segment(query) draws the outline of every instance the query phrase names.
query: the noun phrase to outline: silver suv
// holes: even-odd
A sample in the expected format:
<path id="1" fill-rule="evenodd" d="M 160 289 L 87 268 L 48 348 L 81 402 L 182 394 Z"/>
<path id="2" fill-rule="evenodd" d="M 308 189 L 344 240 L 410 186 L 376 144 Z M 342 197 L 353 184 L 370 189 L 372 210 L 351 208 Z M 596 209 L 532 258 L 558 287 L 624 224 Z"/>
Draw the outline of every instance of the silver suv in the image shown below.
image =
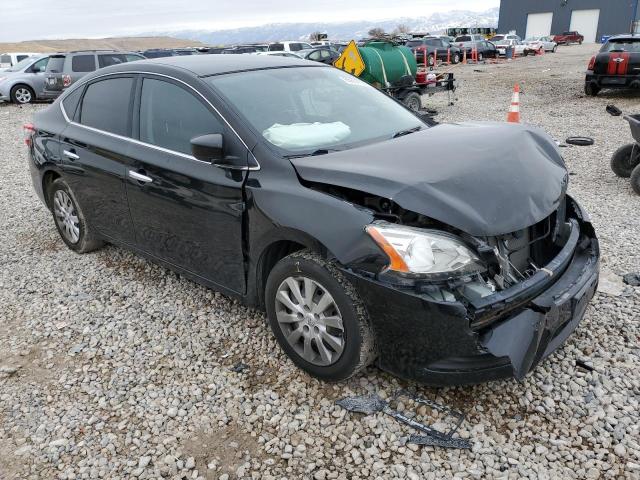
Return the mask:
<path id="1" fill-rule="evenodd" d="M 54 98 L 61 94 L 61 92 L 75 82 L 89 73 L 101 68 L 133 61 L 144 60 L 144 56 L 138 53 L 112 50 L 88 50 L 63 53 L 52 54 L 46 69 L 44 88 L 45 94 Z"/>
<path id="2" fill-rule="evenodd" d="M 38 55 L 24 59 L 13 66 L 4 71 L 0 72 L 0 102 L 9 101 L 20 104 L 29 103 L 37 99 L 40 100 L 56 97 L 47 97 L 48 94 L 44 92 L 45 76 L 45 72 L 49 59 L 49 55 Z"/>

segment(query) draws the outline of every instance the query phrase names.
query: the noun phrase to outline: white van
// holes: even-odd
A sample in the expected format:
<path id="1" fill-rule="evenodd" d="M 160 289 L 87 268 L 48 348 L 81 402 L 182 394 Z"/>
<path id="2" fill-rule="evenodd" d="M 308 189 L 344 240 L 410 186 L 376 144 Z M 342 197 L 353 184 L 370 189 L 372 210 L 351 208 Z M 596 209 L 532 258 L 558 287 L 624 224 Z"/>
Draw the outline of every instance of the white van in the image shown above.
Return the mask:
<path id="1" fill-rule="evenodd" d="M 8 52 L 0 54 L 0 70 L 11 67 L 15 65 L 21 61 L 27 58 L 39 54 L 35 53 L 15 52 Z"/>

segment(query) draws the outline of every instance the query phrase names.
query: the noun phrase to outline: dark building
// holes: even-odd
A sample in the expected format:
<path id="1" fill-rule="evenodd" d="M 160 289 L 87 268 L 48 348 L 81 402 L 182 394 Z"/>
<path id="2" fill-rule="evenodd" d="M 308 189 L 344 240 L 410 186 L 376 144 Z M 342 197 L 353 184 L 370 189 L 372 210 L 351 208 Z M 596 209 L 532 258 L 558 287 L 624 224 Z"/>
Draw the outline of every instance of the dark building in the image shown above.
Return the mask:
<path id="1" fill-rule="evenodd" d="M 599 42 L 602 37 L 622 33 L 629 33 L 633 29 L 640 33 L 640 0 L 501 0 L 499 19 L 499 33 L 514 31 L 523 38 L 534 36 L 543 36 L 557 34 L 567 31 L 577 31 L 585 37 L 585 42 Z"/>

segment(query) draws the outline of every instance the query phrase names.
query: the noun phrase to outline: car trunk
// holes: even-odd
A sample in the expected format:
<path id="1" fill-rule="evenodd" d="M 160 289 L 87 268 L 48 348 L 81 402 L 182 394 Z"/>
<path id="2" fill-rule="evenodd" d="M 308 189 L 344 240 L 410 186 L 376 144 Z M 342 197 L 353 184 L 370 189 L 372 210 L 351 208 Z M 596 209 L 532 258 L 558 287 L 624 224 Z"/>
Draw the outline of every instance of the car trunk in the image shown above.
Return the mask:
<path id="1" fill-rule="evenodd" d="M 640 53 L 636 52 L 604 52 L 597 55 L 594 66 L 594 73 L 602 75 L 617 76 L 636 75 L 640 74 Z"/>

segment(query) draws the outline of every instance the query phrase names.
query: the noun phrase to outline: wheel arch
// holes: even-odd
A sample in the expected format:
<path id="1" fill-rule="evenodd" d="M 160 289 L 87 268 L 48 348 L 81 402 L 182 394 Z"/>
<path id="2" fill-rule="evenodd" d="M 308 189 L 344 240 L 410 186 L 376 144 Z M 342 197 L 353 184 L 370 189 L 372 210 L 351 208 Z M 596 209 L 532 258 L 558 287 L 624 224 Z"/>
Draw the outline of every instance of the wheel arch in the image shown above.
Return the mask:
<path id="1" fill-rule="evenodd" d="M 14 90 L 15 89 L 21 87 L 25 87 L 29 89 L 33 93 L 34 99 L 35 101 L 37 98 L 37 94 L 36 96 L 35 88 L 31 85 L 30 84 L 23 81 L 18 81 L 10 87 L 9 91 L 11 96 Z"/>
<path id="2" fill-rule="evenodd" d="M 50 169 L 45 171 L 42 177 L 42 189 L 43 195 L 45 202 L 45 204 L 50 211 L 52 206 L 50 205 L 48 192 L 50 186 L 56 179 L 61 178 L 60 173 L 52 169 Z"/>

